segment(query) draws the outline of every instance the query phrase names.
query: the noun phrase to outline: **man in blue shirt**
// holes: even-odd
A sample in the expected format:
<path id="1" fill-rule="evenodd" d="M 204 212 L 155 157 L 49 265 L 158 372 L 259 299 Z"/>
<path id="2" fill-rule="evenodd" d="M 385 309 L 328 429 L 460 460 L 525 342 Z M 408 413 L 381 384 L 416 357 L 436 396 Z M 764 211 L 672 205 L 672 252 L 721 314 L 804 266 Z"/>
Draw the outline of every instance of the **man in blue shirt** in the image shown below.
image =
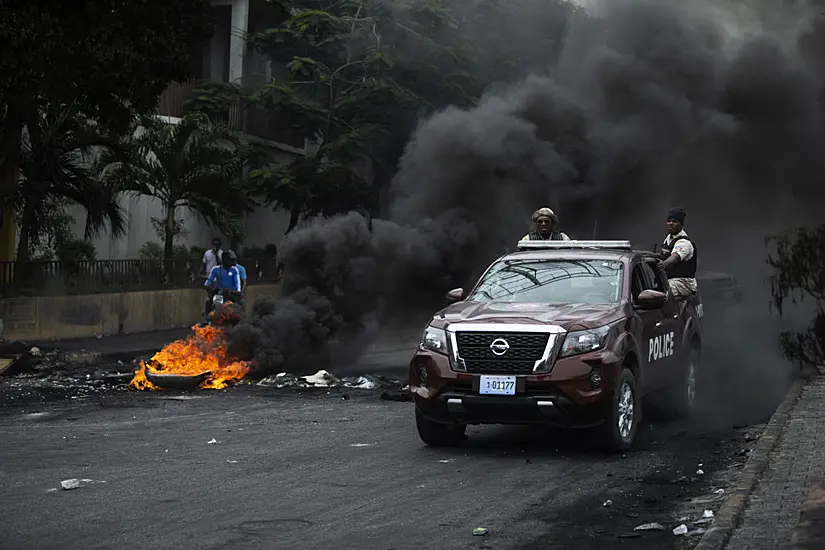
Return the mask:
<path id="1" fill-rule="evenodd" d="M 211 298 L 214 292 L 223 290 L 230 291 L 228 298 L 230 300 L 242 303 L 241 293 L 242 289 L 240 273 L 236 265 L 237 258 L 233 251 L 229 250 L 223 252 L 221 259 L 221 265 L 217 265 L 212 268 L 205 283 L 205 287 L 208 297 L 205 311 L 207 315 L 211 307 Z M 216 285 L 213 291 L 213 285 Z"/>

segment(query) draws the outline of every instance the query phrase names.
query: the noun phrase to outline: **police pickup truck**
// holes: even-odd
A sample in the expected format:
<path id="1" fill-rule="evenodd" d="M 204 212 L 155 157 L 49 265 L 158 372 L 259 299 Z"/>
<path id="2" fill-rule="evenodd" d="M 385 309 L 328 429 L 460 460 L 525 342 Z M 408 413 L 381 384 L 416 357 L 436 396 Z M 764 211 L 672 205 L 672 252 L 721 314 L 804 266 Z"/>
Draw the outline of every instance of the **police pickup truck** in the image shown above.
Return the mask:
<path id="1" fill-rule="evenodd" d="M 434 446 L 452 445 L 464 439 L 467 424 L 547 424 L 565 427 L 599 427 L 607 448 L 622 452 L 632 446 L 641 418 L 641 399 L 651 392 L 662 393 L 676 414 L 689 414 L 695 406 L 703 336 L 703 306 L 699 295 L 686 302 L 676 300 L 668 290 L 666 275 L 653 269 L 658 257 L 651 251 L 634 250 L 629 241 L 519 241 L 519 250 L 494 260 L 468 294 L 458 287 L 447 294 L 449 305 L 432 317 L 410 362 L 409 383 L 414 400 L 417 429 L 423 443 Z"/>

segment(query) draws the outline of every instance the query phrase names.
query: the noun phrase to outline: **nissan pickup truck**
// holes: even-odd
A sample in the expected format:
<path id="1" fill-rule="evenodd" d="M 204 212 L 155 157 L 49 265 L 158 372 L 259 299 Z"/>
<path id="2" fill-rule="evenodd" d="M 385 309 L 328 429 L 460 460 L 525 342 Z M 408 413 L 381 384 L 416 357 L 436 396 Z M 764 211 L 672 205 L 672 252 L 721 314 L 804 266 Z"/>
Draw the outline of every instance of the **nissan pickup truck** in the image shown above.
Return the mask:
<path id="1" fill-rule="evenodd" d="M 519 241 L 519 250 L 495 259 L 468 294 L 460 287 L 447 292 L 448 305 L 431 318 L 409 365 L 409 384 L 415 405 L 415 419 L 420 439 L 429 446 L 450 446 L 466 439 L 467 424 L 543 424 L 572 428 L 592 427 L 600 430 L 603 443 L 612 451 L 623 452 L 633 445 L 641 418 L 643 398 L 655 392 L 676 414 L 687 415 L 695 408 L 703 340 L 703 307 L 700 294 L 686 301 L 672 297 L 665 274 L 654 269 L 658 258 L 653 252 L 634 249 L 629 241 Z"/>

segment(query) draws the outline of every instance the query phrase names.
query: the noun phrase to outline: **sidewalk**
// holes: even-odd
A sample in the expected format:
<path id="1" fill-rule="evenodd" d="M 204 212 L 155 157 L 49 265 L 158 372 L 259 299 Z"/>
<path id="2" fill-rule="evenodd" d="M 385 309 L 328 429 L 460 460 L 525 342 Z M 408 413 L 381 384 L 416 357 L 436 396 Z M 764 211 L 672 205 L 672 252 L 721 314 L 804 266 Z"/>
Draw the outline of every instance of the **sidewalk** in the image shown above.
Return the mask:
<path id="1" fill-rule="evenodd" d="M 731 536 L 724 548 L 728 550 L 750 550 L 775 549 L 780 550 L 825 549 L 825 376 L 815 376 L 803 386 L 795 404 L 791 403 L 785 424 L 778 427 L 775 446 L 764 458 L 766 467 L 756 479 L 754 488 L 745 498 L 745 505 L 734 524 Z M 770 423 L 763 438 L 770 437 Z M 755 452 L 750 461 L 760 461 Z M 778 408 L 775 418 L 781 414 Z"/>
<path id="2" fill-rule="evenodd" d="M 185 327 L 146 332 L 114 335 L 67 340 L 35 341 L 30 344 L 40 348 L 44 351 L 53 349 L 65 352 L 95 352 L 104 355 L 127 353 L 139 353 L 159 350 L 168 343 L 185 337 L 192 332 L 190 327 Z"/>

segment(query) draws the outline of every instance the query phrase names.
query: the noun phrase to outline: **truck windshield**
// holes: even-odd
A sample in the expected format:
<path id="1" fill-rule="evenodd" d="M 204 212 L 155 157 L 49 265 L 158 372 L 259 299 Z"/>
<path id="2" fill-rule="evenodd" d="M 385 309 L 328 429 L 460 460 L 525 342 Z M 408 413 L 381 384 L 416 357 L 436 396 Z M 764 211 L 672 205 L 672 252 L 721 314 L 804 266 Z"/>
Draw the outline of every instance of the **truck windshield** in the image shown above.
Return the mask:
<path id="1" fill-rule="evenodd" d="M 482 302 L 490 301 L 552 303 L 614 304 L 619 301 L 621 295 L 623 272 L 623 264 L 619 261 L 591 260 L 507 260 L 495 263 L 467 299 Z"/>

